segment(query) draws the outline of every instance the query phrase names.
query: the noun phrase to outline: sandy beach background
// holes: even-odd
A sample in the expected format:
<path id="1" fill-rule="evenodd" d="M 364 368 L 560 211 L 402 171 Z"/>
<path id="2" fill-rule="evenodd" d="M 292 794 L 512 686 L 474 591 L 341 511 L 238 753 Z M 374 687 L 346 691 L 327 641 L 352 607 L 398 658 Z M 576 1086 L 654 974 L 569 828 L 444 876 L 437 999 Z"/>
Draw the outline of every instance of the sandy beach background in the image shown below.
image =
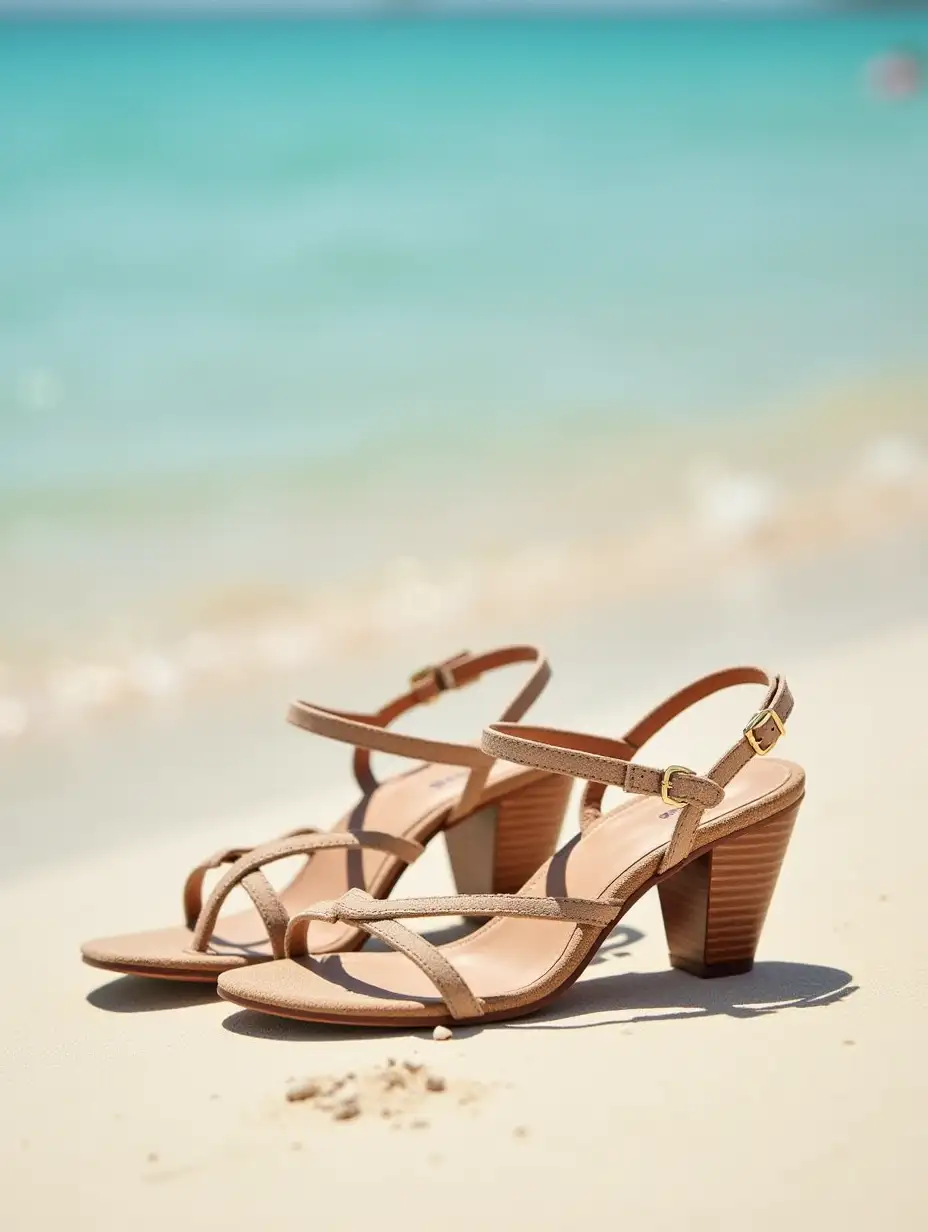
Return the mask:
<path id="1" fill-rule="evenodd" d="M 917 1157 L 925 1095 L 924 833 L 918 797 L 928 660 L 927 96 L 889 99 L 874 93 L 873 57 L 928 45 L 926 21 L 912 16 L 819 21 L 6 24 L 0 27 L 0 102 L 11 139 L 0 146 L 0 299 L 0 926 L 6 978 L 0 1004 L 0 1175 L 4 1229 L 282 1228 L 440 1225 L 572 1229 L 604 1218 L 653 1227 L 921 1227 L 927 1193 Z M 204 992 L 93 972 L 77 960 L 82 938 L 176 919 L 184 875 L 209 850 L 335 819 L 352 800 L 346 752 L 283 724 L 291 696 L 366 709 L 397 693 L 421 663 L 514 640 L 542 643 L 556 671 L 537 721 L 616 734 L 689 677 L 738 661 L 785 669 L 798 701 L 783 754 L 807 766 L 809 790 L 752 974 L 708 983 L 669 970 L 656 900 L 638 903 L 575 988 L 543 1016 L 434 1041 L 426 1037 L 313 1029 L 236 1012 Z M 747 691 L 687 716 L 655 742 L 654 761 L 710 765 L 755 708 Z M 412 716 L 406 730 L 473 739 L 516 687 L 515 672 Z M 291 1081 L 351 1073 L 372 1088 L 363 1116 L 343 1124 L 285 1095 Z M 410 893 L 451 889 L 444 848 L 437 842 L 399 885 Z M 391 1060 L 425 1066 L 391 1104 L 375 1076 Z"/>
<path id="2" fill-rule="evenodd" d="M 809 767 L 810 787 L 752 974 L 732 980 L 700 981 L 668 968 L 658 904 L 649 895 L 628 914 L 577 986 L 543 1016 L 487 1029 L 461 1029 L 442 1044 L 423 1034 L 343 1032 L 238 1012 L 198 990 L 103 975 L 76 962 L 75 939 L 123 920 L 156 926 L 177 911 L 179 875 L 213 842 L 294 824 L 294 810 L 272 810 L 238 825 L 232 817 L 129 850 L 52 863 L 6 885 L 0 902 L 7 991 L 0 1012 L 4 1052 L 2 1142 L 6 1226 L 12 1229 L 162 1227 L 247 1229 L 270 1216 L 280 1228 L 354 1229 L 372 1220 L 389 1230 L 436 1219 L 453 1231 L 482 1223 L 567 1230 L 617 1211 L 646 1228 L 716 1228 L 842 1225 L 863 1230 L 879 1219 L 898 1229 L 920 1228 L 926 1193 L 918 1155 L 926 1087 L 921 1055 L 926 1010 L 925 909 L 920 887 L 928 851 L 909 786 L 919 764 L 921 688 L 928 672 L 928 623 L 912 618 L 790 657 L 790 679 L 799 698 L 788 753 Z M 392 1060 L 424 1065 L 446 1088 L 395 1103 L 375 1093 L 358 1119 L 343 1123 L 285 1095 L 294 1080 L 372 1073 Z M 684 723 L 657 756 L 686 755 L 703 765 L 740 719 L 729 701 L 706 720 Z M 436 843 L 400 886 L 409 893 L 452 889 L 444 852 Z M 622 730 L 640 707 L 629 698 L 605 729 Z M 331 806 L 324 796 L 304 799 L 305 815 Z"/>

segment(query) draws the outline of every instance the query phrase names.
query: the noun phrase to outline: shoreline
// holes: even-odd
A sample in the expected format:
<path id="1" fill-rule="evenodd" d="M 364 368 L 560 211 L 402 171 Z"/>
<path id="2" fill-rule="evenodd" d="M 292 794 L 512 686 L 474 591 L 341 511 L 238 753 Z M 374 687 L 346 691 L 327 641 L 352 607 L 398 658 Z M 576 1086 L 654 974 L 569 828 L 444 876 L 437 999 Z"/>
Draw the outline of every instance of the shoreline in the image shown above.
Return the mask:
<path id="1" fill-rule="evenodd" d="M 108 570 L 95 621 L 81 607 L 95 575 L 78 581 L 84 567 L 78 535 L 52 589 L 72 586 L 81 599 L 66 613 L 50 592 L 41 616 L 31 612 L 50 582 L 22 571 L 11 536 L 11 598 L 0 624 L 0 749 L 85 724 L 93 724 L 145 707 L 165 709 L 197 703 L 198 695 L 239 691 L 286 672 L 316 672 L 336 662 L 373 661 L 406 639 L 455 638 L 474 628 L 532 622 L 541 609 L 550 623 L 568 625 L 592 605 L 612 610 L 626 601 L 658 600 L 669 589 L 703 594 L 721 580 L 802 570 L 811 560 L 838 561 L 851 550 L 878 554 L 903 538 L 928 534 L 928 439 L 911 414 L 879 427 L 872 420 L 850 425 L 841 444 L 801 443 L 801 416 L 794 416 L 788 448 L 769 425 L 733 426 L 721 443 L 684 434 L 666 460 L 657 441 L 637 442 L 636 464 L 630 467 L 608 448 L 589 461 L 571 458 L 569 475 L 553 458 L 499 501 L 486 500 L 494 474 L 482 467 L 477 498 L 453 475 L 442 500 L 448 512 L 434 525 L 422 517 L 422 503 L 374 517 L 366 502 L 353 516 L 380 528 L 375 536 L 350 522 L 342 528 L 338 554 L 322 547 L 323 509 L 303 519 L 295 506 L 263 511 L 254 528 L 228 509 L 213 529 L 223 542 L 191 539 L 176 577 L 119 567 L 120 551 L 143 562 L 169 554 L 171 527 L 143 527 L 133 530 L 97 527 L 96 567 Z M 247 532 L 251 552 L 274 540 L 268 560 L 228 560 L 229 546 Z M 539 493 L 550 484 L 558 496 L 548 506 Z M 669 466 L 675 480 L 665 492 L 661 484 Z"/>
<path id="2" fill-rule="evenodd" d="M 346 661 L 278 671 L 199 696 L 109 715 L 92 724 L 77 724 L 42 738 L 0 743 L 0 781 L 5 802 L 0 827 L 7 851 L 0 886 L 49 860 L 138 845 L 151 836 L 206 832 L 224 817 L 240 819 L 242 841 L 262 838 L 247 824 L 270 810 L 297 817 L 281 829 L 304 824 L 318 794 L 331 801 L 331 810 L 309 821 L 327 827 L 353 799 L 349 749 L 334 742 L 313 739 L 284 723 L 286 708 L 293 696 L 366 711 L 405 689 L 408 672 L 463 645 L 475 650 L 514 641 L 537 641 L 550 656 L 555 678 L 531 715 L 536 721 L 608 732 L 617 712 L 629 723 L 636 717 L 635 696 L 644 711 L 688 677 L 734 661 L 782 665 L 840 642 L 879 635 L 928 611 L 927 541 L 918 533 L 797 568 L 748 570 L 735 582 L 724 577 L 700 589 L 682 587 L 658 596 L 630 587 L 624 601 L 591 608 L 568 622 L 549 612 L 526 621 L 516 618 L 395 639 L 389 658 L 369 652 Z M 498 715 L 520 677 L 514 668 L 408 718 L 404 729 L 467 740 Z"/>

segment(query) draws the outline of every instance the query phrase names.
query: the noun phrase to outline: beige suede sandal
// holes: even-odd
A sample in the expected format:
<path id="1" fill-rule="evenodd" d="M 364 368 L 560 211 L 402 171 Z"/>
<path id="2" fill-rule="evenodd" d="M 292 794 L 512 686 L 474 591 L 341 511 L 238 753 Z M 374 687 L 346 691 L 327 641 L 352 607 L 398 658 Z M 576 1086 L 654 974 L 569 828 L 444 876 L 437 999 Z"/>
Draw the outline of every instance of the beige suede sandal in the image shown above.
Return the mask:
<path id="1" fill-rule="evenodd" d="M 684 689 L 649 714 L 621 741 L 501 722 L 484 733 L 484 752 L 536 770 L 586 778 L 580 834 L 546 862 L 517 894 L 376 901 L 356 888 L 337 901 L 318 904 L 294 917 L 287 928 L 285 960 L 222 976 L 219 994 L 236 1005 L 288 1017 L 363 1026 L 423 1027 L 447 1022 L 478 1023 L 515 1017 L 538 1010 L 574 981 L 628 907 L 653 886 L 658 886 L 672 965 L 701 976 L 731 975 L 749 970 L 804 789 L 805 774 L 798 765 L 765 757 L 783 734 L 794 701 L 784 679 L 749 666 L 711 674 Z M 678 713 L 703 698 L 729 686 L 751 683 L 767 685 L 766 698 L 735 744 L 704 776 L 677 765 L 655 770 L 631 761 L 640 747 Z M 308 958 L 307 941 L 315 952 L 314 930 L 339 924 L 356 926 L 390 946 L 390 950 Z M 484 928 L 439 948 L 399 922 L 402 918 L 457 915 L 493 918 Z M 640 798 L 603 815 L 600 808 L 606 784 L 618 786 Z"/>
<path id="2" fill-rule="evenodd" d="M 477 746 L 422 739 L 386 730 L 399 716 L 493 670 L 517 663 L 535 663 L 533 675 L 506 708 L 504 720 L 519 719 L 539 696 L 550 678 L 550 666 L 535 646 L 508 646 L 477 656 L 465 652 L 413 675 L 409 690 L 371 715 L 335 711 L 297 701 L 290 709 L 288 721 L 307 730 L 355 746 L 354 772 L 363 794 L 359 802 L 331 831 L 299 830 L 260 846 L 227 848 L 197 866 L 187 878 L 183 893 L 185 925 L 91 941 L 82 946 L 84 962 L 118 972 L 183 980 L 214 981 L 223 972 L 284 956 L 289 916 L 351 890 L 377 898 L 388 896 L 403 870 L 439 832 L 445 834 L 457 887 L 461 893 L 515 892 L 534 869 L 554 851 L 569 797 L 570 780 L 549 771 L 501 763 Z M 355 922 L 333 919 L 314 932 L 314 948 L 321 954 L 358 948 L 367 938 L 367 930 Z M 267 864 L 296 855 L 309 856 L 302 869 L 278 895 L 261 870 Z M 372 750 L 414 759 L 422 764 L 379 783 L 369 765 Z M 219 918 L 228 894 L 239 884 L 250 895 L 255 909 Z M 201 892 L 207 871 L 231 864 L 203 905 Z"/>

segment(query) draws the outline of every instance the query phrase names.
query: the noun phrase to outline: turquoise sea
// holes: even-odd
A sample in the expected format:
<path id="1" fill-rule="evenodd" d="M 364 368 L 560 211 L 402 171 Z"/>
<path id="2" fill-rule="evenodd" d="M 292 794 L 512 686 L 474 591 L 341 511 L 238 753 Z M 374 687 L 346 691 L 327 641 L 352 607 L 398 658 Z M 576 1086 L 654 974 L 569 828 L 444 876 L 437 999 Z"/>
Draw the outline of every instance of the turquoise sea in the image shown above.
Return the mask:
<path id="1" fill-rule="evenodd" d="M 880 517 L 923 516 L 928 396 L 928 94 L 888 101 L 867 87 L 867 64 L 894 47 L 928 55 L 928 20 L 918 15 L 840 20 L 128 22 L 0 23 L 0 737 L 135 698 L 168 696 L 225 673 L 310 662 L 420 624 L 449 627 L 595 593 L 594 579 L 649 563 L 667 542 L 689 551 L 688 532 L 769 543 L 777 553 L 858 533 L 852 510 L 871 523 L 878 488 Z M 639 545 L 634 563 L 624 554 L 629 530 Z"/>

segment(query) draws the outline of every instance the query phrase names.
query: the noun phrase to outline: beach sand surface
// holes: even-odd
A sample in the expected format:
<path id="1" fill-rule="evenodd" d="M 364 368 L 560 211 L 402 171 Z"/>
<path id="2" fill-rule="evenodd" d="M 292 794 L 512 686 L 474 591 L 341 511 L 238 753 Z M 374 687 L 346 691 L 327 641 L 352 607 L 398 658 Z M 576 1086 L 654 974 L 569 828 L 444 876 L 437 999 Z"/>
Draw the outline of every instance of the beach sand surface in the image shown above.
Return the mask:
<path id="1" fill-rule="evenodd" d="M 573 1229 L 602 1224 L 667 1228 L 921 1227 L 928 1190 L 920 1158 L 928 1083 L 923 1056 L 928 979 L 923 885 L 928 847 L 919 790 L 924 764 L 924 683 L 928 677 L 928 623 L 910 622 L 799 658 L 788 674 L 798 701 L 783 755 L 807 765 L 809 787 L 754 968 L 748 976 L 706 982 L 669 970 L 656 895 L 647 895 L 622 921 L 577 985 L 545 1013 L 512 1024 L 460 1029 L 445 1043 L 429 1036 L 313 1027 L 236 1010 L 196 986 L 119 978 L 81 965 L 76 948 L 83 937 L 173 920 L 184 873 L 210 846 L 234 840 L 228 825 L 168 836 L 160 844 L 78 859 L 57 868 L 27 871 L 0 890 L 4 985 L 0 1001 L 2 1226 L 9 1232 L 61 1229 L 348 1229 L 440 1226 L 447 1232 L 484 1227 Z M 292 1080 L 370 1070 L 391 1059 L 424 1064 L 447 1082 L 407 1116 L 383 1117 L 374 1109 L 342 1122 L 285 1095 Z M 649 762 L 685 748 L 690 764 L 708 764 L 744 722 L 745 694 L 682 724 L 673 742 L 657 744 Z M 450 890 L 444 849 L 436 843 L 402 883 L 407 892 Z M 266 834 L 294 823 L 290 817 L 267 816 Z M 601 727 L 602 701 L 589 715 Z"/>

